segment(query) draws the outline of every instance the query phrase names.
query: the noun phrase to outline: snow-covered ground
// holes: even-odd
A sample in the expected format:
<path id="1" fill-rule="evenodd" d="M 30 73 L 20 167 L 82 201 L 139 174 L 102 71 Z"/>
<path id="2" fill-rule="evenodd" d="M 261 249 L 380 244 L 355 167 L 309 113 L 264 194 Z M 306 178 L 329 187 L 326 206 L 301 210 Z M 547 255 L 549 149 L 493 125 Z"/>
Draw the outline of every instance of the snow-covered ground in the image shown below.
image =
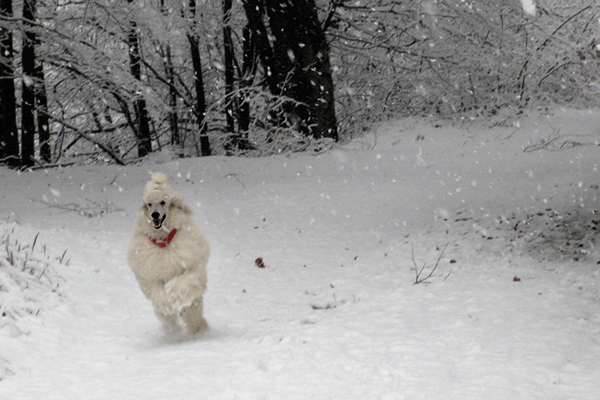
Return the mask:
<path id="1" fill-rule="evenodd" d="M 490 399 L 597 400 L 600 395 L 600 258 L 596 228 L 600 229 L 598 161 L 600 134 L 600 111 L 557 110 L 549 116 L 528 117 L 506 127 L 471 124 L 461 128 L 410 119 L 382 125 L 376 132 L 319 155 L 295 154 L 256 159 L 215 157 L 128 166 L 74 167 L 22 173 L 0 168 L 0 257 L 0 305 L 4 313 L 0 320 L 0 399 L 458 399 Z M 213 246 L 205 311 L 212 330 L 198 337 L 165 336 L 127 265 L 125 256 L 144 182 L 158 169 L 169 175 L 172 186 L 184 195 Z M 13 281 L 24 274 L 8 270 L 7 252 L 36 268 L 29 283 Z M 262 256 L 266 269 L 254 264 Z"/>

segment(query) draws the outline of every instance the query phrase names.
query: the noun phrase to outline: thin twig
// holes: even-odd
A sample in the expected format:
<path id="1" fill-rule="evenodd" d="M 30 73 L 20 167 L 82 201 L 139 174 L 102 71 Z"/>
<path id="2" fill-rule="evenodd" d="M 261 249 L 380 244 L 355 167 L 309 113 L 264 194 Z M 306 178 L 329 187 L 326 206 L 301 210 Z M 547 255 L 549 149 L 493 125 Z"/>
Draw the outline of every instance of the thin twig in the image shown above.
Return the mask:
<path id="1" fill-rule="evenodd" d="M 414 258 L 414 246 L 411 246 L 411 254 L 413 263 L 415 267 L 415 280 L 414 284 L 418 284 L 423 283 L 433 276 L 434 273 L 438 267 L 442 257 L 445 251 L 449 244 L 448 242 L 444 247 L 440 253 L 436 262 L 434 266 L 426 277 L 421 278 L 422 273 L 426 266 L 426 262 L 420 270 L 419 270 Z"/>

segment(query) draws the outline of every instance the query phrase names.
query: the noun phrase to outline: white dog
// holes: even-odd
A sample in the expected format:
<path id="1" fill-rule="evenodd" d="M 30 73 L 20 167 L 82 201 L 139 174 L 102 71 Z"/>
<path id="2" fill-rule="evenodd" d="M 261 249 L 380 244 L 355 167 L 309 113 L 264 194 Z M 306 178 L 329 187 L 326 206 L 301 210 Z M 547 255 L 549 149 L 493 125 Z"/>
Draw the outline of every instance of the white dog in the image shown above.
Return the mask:
<path id="1" fill-rule="evenodd" d="M 210 253 L 210 247 L 202 231 L 194 221 L 189 207 L 183 203 L 182 197 L 167 184 L 167 177 L 159 172 L 153 175 L 151 180 L 146 184 L 143 195 L 144 204 L 138 214 L 134 233 L 128 253 L 128 261 L 145 296 L 151 300 L 156 314 L 167 330 L 171 330 L 182 324 L 191 335 L 209 328 L 203 316 L 203 295 L 206 290 L 207 275 L 206 268 Z"/>

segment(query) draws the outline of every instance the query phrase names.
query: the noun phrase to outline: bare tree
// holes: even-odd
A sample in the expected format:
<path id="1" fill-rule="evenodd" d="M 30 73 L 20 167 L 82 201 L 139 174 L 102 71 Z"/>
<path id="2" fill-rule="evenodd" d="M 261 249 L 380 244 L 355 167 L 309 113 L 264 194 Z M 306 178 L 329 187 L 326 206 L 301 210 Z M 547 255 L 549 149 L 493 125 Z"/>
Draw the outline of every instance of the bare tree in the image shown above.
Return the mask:
<path id="1" fill-rule="evenodd" d="M 202 157 L 211 155 L 211 149 L 209 139 L 207 134 L 206 113 L 206 102 L 202 70 L 202 61 L 199 46 L 199 42 L 196 19 L 196 0 L 189 0 L 189 8 L 191 23 L 191 28 L 187 35 L 190 46 L 193 70 L 193 83 L 195 95 L 194 112 L 198 127 L 200 142 L 200 149 Z"/>
<path id="2" fill-rule="evenodd" d="M 170 143 L 177 146 L 181 145 L 181 140 L 178 127 L 179 117 L 177 109 L 179 97 L 176 86 L 176 79 L 170 43 L 167 42 L 161 46 L 160 45 L 166 78 L 166 82 L 168 86 L 168 104 L 169 108 L 168 115 L 168 119 L 170 134 Z M 167 17 L 171 14 L 165 4 L 165 0 L 160 0 L 159 8 L 162 14 Z"/>
<path id="3" fill-rule="evenodd" d="M 35 103 L 38 138 L 39 138 L 39 148 L 40 160 L 46 163 L 50 163 L 52 158 L 50 142 L 49 117 L 45 81 L 44 63 L 39 60 L 34 70 L 35 86 Z"/>

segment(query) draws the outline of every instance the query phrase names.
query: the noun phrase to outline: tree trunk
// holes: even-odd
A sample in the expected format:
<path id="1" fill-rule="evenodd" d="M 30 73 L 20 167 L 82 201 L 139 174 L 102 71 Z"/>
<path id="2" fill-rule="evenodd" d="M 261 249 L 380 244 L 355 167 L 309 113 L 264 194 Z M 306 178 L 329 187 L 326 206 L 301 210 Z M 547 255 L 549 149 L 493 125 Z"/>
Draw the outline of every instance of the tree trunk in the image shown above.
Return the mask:
<path id="1" fill-rule="evenodd" d="M 150 133 L 149 122 L 145 100 L 142 94 L 137 94 L 134 103 L 134 107 L 136 122 L 136 132 L 134 132 L 136 136 L 138 148 L 138 157 L 143 157 L 152 152 L 151 138 Z M 130 24 L 130 29 L 128 35 L 129 56 L 130 64 L 130 71 L 136 80 L 141 81 L 141 63 L 140 44 L 137 31 L 137 23 L 131 19 Z M 132 4 L 133 0 L 128 0 L 128 3 Z"/>
<path id="2" fill-rule="evenodd" d="M 35 150 L 35 117 L 34 113 L 35 99 L 35 86 L 34 82 L 35 72 L 35 33 L 32 31 L 36 5 L 35 0 L 24 0 L 23 5 L 23 21 L 25 30 L 23 39 L 22 50 L 22 98 L 21 121 L 21 165 L 24 167 L 29 167 L 34 165 Z"/>
<path id="3" fill-rule="evenodd" d="M 238 131 L 242 137 L 247 138 L 248 132 L 250 125 L 250 109 L 248 101 L 248 90 L 252 84 L 255 72 L 255 44 L 254 35 L 250 27 L 248 25 L 243 28 L 243 45 L 242 68 L 239 89 L 239 110 Z"/>
<path id="4" fill-rule="evenodd" d="M 163 46 L 164 58 L 164 65 L 166 77 L 169 88 L 169 94 L 168 101 L 170 110 L 168 111 L 169 126 L 171 137 L 170 143 L 177 146 L 181 145 L 181 141 L 178 128 L 178 114 L 177 109 L 178 97 L 177 90 L 175 86 L 175 75 L 170 45 L 168 42 Z M 160 7 L 162 15 L 169 16 L 169 12 L 165 5 L 164 0 L 160 0 Z"/>
<path id="5" fill-rule="evenodd" d="M 14 55 L 13 50 L 13 37 L 10 30 L 0 27 L 0 128 L 0 163 L 4 163 L 11 167 L 17 167 L 20 165 L 19 152 L 19 139 L 16 122 L 16 107 L 13 59 Z M 0 0 L 0 20 L 9 20 L 13 18 L 12 5 L 12 0 Z"/>
<path id="6" fill-rule="evenodd" d="M 190 47 L 194 76 L 194 84 L 196 95 L 196 100 L 194 109 L 194 113 L 196 117 L 199 129 L 200 141 L 200 149 L 202 157 L 211 155 L 211 150 L 205 121 L 206 113 L 206 104 L 202 71 L 202 67 L 198 36 L 196 30 L 196 0 L 189 0 L 190 16 L 192 23 L 191 32 L 188 33 L 188 39 L 190 43 Z"/>
<path id="7" fill-rule="evenodd" d="M 338 139 L 337 126 L 334 105 L 334 90 L 329 57 L 329 47 L 319 22 L 316 6 L 314 0 L 264 0 L 274 41 L 272 68 L 279 85 L 278 89 L 280 94 L 296 100 L 296 104 L 288 104 L 286 111 L 291 113 L 293 118 L 297 118 L 301 129 L 305 134 L 318 138 L 324 137 Z"/>
<path id="8" fill-rule="evenodd" d="M 227 132 L 231 134 L 235 132 L 234 108 L 235 104 L 234 85 L 235 71 L 234 62 L 234 52 L 231 34 L 231 16 L 232 0 L 223 0 L 223 39 L 224 51 L 225 73 L 225 105 L 226 127 Z"/>
<path id="9" fill-rule="evenodd" d="M 262 0 L 243 0 L 242 2 L 248 23 L 247 26 L 250 32 L 256 53 L 256 56 L 265 69 L 265 78 L 270 92 L 276 94 L 278 90 L 278 82 L 272 69 L 273 61 L 273 52 L 269 38 L 269 34 L 264 23 L 264 5 Z"/>
<path id="10" fill-rule="evenodd" d="M 175 87 L 175 75 L 172 61 L 170 45 L 166 45 L 166 68 L 167 80 L 169 84 L 169 123 L 171 134 L 171 145 L 175 145 L 177 146 L 181 145 L 181 139 L 179 134 L 178 123 L 179 120 L 177 111 L 178 97 L 177 91 Z"/>
<path id="11" fill-rule="evenodd" d="M 52 158 L 51 153 L 49 127 L 49 117 L 47 103 L 47 96 L 45 84 L 45 76 L 43 63 L 39 62 L 35 68 L 35 104 L 37 119 L 37 127 L 40 149 L 40 159 L 46 163 L 50 163 Z"/>

